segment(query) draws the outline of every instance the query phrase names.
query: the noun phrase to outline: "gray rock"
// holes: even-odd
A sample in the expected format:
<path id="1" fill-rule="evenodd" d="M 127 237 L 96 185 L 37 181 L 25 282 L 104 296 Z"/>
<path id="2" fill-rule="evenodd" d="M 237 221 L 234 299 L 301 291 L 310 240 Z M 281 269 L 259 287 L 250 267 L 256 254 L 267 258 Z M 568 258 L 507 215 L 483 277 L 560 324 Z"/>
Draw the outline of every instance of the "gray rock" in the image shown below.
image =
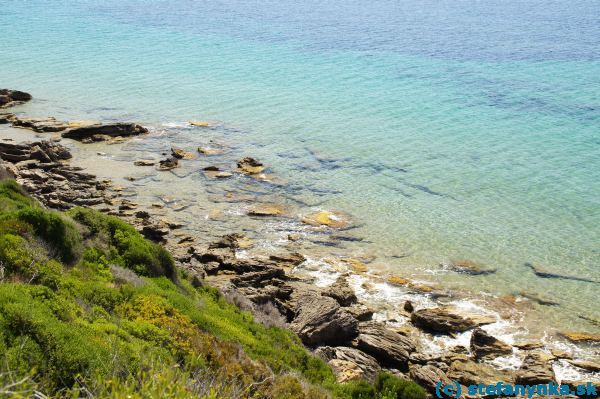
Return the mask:
<path id="1" fill-rule="evenodd" d="M 484 316 L 467 314 L 461 313 L 456 310 L 448 307 L 424 309 L 411 313 L 411 320 L 416 326 L 426 330 L 442 333 L 454 333 L 466 331 L 480 325 L 487 324 L 495 322 L 495 319 Z"/>
<path id="2" fill-rule="evenodd" d="M 521 367 L 518 371 L 516 377 L 516 382 L 520 384 L 527 384 L 531 385 L 536 384 L 544 384 L 555 380 L 555 377 L 551 362 L 553 357 L 541 352 L 530 352 L 524 359 Z"/>
<path id="3" fill-rule="evenodd" d="M 388 329 L 382 324 L 374 322 L 364 322 L 359 324 L 359 335 L 352 345 L 379 360 L 382 364 L 404 369 L 406 368 L 410 355 L 415 349 L 415 344 L 410 338 L 394 332 Z"/>
<path id="4" fill-rule="evenodd" d="M 355 337 L 358 333 L 358 321 L 347 312 L 341 309 L 340 305 L 332 298 L 322 296 L 310 295 L 305 295 L 297 300 L 297 306 L 296 315 L 291 324 L 291 329 L 298 334 L 302 341 L 307 345 L 312 346 L 320 344 L 342 345 Z"/>
<path id="5" fill-rule="evenodd" d="M 334 360 L 340 360 L 352 363 L 358 367 L 362 372 L 362 377 L 367 380 L 372 381 L 374 380 L 380 368 L 380 367 L 375 358 L 357 349 L 343 346 L 336 347 L 324 346 L 316 349 L 314 353 L 323 360 L 327 362 Z"/>
<path id="6" fill-rule="evenodd" d="M 349 306 L 353 304 L 357 303 L 358 300 L 353 289 L 350 286 L 347 280 L 347 276 L 342 275 L 330 286 L 322 294 L 333 298 L 342 306 Z"/>

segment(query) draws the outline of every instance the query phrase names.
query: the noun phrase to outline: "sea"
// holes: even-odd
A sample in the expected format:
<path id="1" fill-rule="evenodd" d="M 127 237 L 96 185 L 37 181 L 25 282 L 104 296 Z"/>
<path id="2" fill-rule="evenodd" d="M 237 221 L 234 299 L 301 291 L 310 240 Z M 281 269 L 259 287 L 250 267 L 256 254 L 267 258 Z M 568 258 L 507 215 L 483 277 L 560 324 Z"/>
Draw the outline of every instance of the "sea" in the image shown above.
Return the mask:
<path id="1" fill-rule="evenodd" d="M 529 295 L 551 299 L 559 305 L 528 304 L 538 312 L 528 324 L 550 330 L 573 329 L 598 333 L 600 273 L 600 2 L 596 0 L 373 0 L 302 0 L 227 0 L 3 0 L 0 12 L 0 86 L 31 92 L 36 99 L 19 110 L 30 116 L 54 116 L 65 119 L 134 120 L 166 135 L 176 134 L 180 148 L 210 138 L 234 147 L 236 155 L 259 158 L 280 181 L 275 188 L 300 214 L 322 210 L 342 211 L 352 219 L 352 237 L 337 247 L 323 244 L 338 256 L 360 257 L 379 273 L 403 276 L 486 297 Z M 496 272 L 477 276 L 456 272 L 446 266 L 466 259 Z M 230 209 L 224 213 L 242 229 L 251 230 L 243 214 Z M 528 263 L 560 276 L 581 278 L 543 278 L 534 274 Z M 210 120 L 211 131 L 187 127 L 188 120 Z M 177 187 L 175 178 L 171 190 L 185 193 L 193 182 L 202 187 L 201 178 Z M 187 218 L 201 222 L 209 208 L 198 205 L 198 213 Z M 277 231 L 296 228 L 288 220 Z"/>

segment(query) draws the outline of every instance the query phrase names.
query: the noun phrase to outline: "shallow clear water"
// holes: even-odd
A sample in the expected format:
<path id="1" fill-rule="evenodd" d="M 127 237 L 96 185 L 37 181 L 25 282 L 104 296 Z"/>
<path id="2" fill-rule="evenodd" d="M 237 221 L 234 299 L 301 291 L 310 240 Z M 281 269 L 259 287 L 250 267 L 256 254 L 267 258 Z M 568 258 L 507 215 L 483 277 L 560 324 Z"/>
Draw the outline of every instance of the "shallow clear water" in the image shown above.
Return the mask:
<path id="1" fill-rule="evenodd" d="M 377 255 L 379 266 L 401 274 L 436 279 L 447 285 L 501 294 L 526 290 L 560 299 L 561 307 L 548 313 L 552 324 L 570 326 L 579 316 L 600 317 L 596 301 L 599 284 L 538 278 L 523 264 L 530 261 L 553 271 L 600 280 L 600 4 L 596 1 L 405 1 L 230 1 L 226 2 L 188 1 L 94 0 L 84 1 L 4 0 L 0 17 L 1 57 L 0 86 L 30 91 L 37 100 L 23 109 L 33 114 L 79 119 L 131 119 L 153 125 L 196 119 L 220 120 L 247 153 L 264 161 L 276 175 L 287 181 L 310 206 L 347 210 L 360 226 L 355 232 L 369 242 L 368 251 Z M 483 277 L 469 277 L 448 272 L 430 275 L 440 262 L 468 258 L 499 269 L 497 273 Z M 584 323 L 580 328 L 598 328 Z"/>

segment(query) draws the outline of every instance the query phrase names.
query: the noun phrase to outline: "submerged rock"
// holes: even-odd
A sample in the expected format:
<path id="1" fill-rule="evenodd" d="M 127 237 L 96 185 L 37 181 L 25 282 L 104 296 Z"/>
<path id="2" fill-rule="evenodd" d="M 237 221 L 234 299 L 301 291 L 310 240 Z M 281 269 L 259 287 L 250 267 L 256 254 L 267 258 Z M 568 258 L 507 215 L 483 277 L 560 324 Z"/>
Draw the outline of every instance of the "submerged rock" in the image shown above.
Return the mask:
<path id="1" fill-rule="evenodd" d="M 320 211 L 315 213 L 314 213 L 307 216 L 302 219 L 303 223 L 315 226 L 326 226 L 334 228 L 344 228 L 349 225 L 349 221 L 346 215 L 340 212 Z"/>
<path id="2" fill-rule="evenodd" d="M 470 342 L 470 348 L 476 358 L 494 358 L 498 356 L 512 353 L 512 347 L 505 343 L 490 335 L 481 328 L 476 328 L 472 334 Z"/>
<path id="3" fill-rule="evenodd" d="M 210 123 L 207 121 L 203 121 L 191 120 L 187 122 L 192 126 L 201 127 L 210 127 Z"/>
<path id="4" fill-rule="evenodd" d="M 211 155 L 215 155 L 222 154 L 224 151 L 222 149 L 210 147 L 198 147 L 197 149 L 198 153 L 209 156 Z"/>
<path id="5" fill-rule="evenodd" d="M 531 263 L 525 263 L 525 266 L 530 267 L 536 276 L 544 278 L 565 279 L 579 281 L 595 283 L 600 283 L 600 281 L 584 277 L 562 274 L 549 271 Z"/>
<path id="6" fill-rule="evenodd" d="M 157 169 L 161 171 L 165 171 L 173 169 L 178 167 L 179 163 L 177 159 L 172 157 L 169 157 L 165 159 L 160 161 L 158 166 Z"/>
<path id="7" fill-rule="evenodd" d="M 155 161 L 145 160 L 137 160 L 139 161 L 135 161 L 134 164 L 136 166 L 153 166 L 155 165 Z"/>
<path id="8" fill-rule="evenodd" d="M 444 333 L 454 333 L 466 331 L 480 325 L 492 323 L 496 321 L 493 317 L 471 314 L 467 314 L 450 307 L 439 307 L 437 308 L 422 309 L 411 314 L 411 321 L 417 326 L 423 329 L 435 332 Z"/>
<path id="9" fill-rule="evenodd" d="M 250 157 L 246 157 L 239 161 L 238 160 L 237 166 L 240 171 L 245 174 L 254 175 L 262 173 L 265 169 L 265 166 L 259 161 Z"/>
<path id="10" fill-rule="evenodd" d="M 248 211 L 248 215 L 253 216 L 265 217 L 270 216 L 280 216 L 285 214 L 285 209 L 282 205 L 274 204 L 260 204 L 255 206 Z"/>
<path id="11" fill-rule="evenodd" d="M 442 266 L 445 266 L 452 270 L 457 272 L 462 273 L 473 275 L 485 275 L 494 273 L 498 270 L 493 268 L 488 268 L 477 262 L 470 260 L 460 260 L 446 264 L 442 264 Z"/>

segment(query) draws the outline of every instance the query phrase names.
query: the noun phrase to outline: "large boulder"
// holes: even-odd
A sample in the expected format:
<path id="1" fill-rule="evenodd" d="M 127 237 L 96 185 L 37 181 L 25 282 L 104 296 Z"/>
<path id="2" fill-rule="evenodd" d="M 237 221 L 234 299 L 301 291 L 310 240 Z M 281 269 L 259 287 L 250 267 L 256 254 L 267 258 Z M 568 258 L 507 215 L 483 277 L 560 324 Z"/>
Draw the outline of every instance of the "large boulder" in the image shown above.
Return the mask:
<path id="1" fill-rule="evenodd" d="M 342 306 L 349 306 L 353 304 L 357 303 L 358 300 L 353 289 L 350 286 L 347 279 L 348 276 L 342 275 L 330 286 L 322 294 L 333 298 Z"/>
<path id="2" fill-rule="evenodd" d="M 62 137 L 69 138 L 77 140 L 92 139 L 94 136 L 99 135 L 113 137 L 121 136 L 122 137 L 134 136 L 147 133 L 149 131 L 142 126 L 134 123 L 113 123 L 111 124 L 96 124 L 85 126 L 69 128 L 61 133 Z"/>
<path id="3" fill-rule="evenodd" d="M 451 307 L 439 307 L 437 308 L 432 308 L 416 311 L 411 314 L 411 320 L 416 326 L 426 330 L 441 333 L 454 333 L 463 332 L 476 327 L 480 325 L 492 323 L 496 321 L 493 317 L 484 316 L 482 315 L 465 313 Z"/>
<path id="4" fill-rule="evenodd" d="M 359 334 L 353 344 L 354 346 L 379 360 L 381 364 L 404 369 L 406 368 L 411 352 L 415 351 L 416 345 L 410 338 L 390 330 L 380 323 L 372 322 L 365 322 L 360 324 L 359 329 Z"/>
<path id="5" fill-rule="evenodd" d="M 480 328 L 476 328 L 472 334 L 470 342 L 470 347 L 475 357 L 479 359 L 484 358 L 491 358 L 512 353 L 512 347 L 507 344 L 488 334 L 487 332 Z"/>
<path id="6" fill-rule="evenodd" d="M 359 379 L 374 380 L 380 368 L 375 358 L 357 349 L 343 346 L 337 347 L 323 346 L 314 351 L 316 355 L 327 362 L 333 367 L 339 382 L 343 382 L 352 379 L 354 379 L 349 377 L 355 377 Z"/>
<path id="7" fill-rule="evenodd" d="M 296 315 L 291 324 L 291 329 L 298 334 L 302 341 L 307 345 L 312 346 L 321 344 L 342 345 L 355 337 L 358 333 L 358 321 L 347 312 L 343 310 L 333 298 L 313 295 L 306 295 L 297 300 L 297 306 Z"/>
<path id="8" fill-rule="evenodd" d="M 544 384 L 555 380 L 555 375 L 552 366 L 553 357 L 543 352 L 530 352 L 524 359 L 520 369 L 518 371 L 516 377 L 516 382 L 520 384 L 530 385 L 539 384 Z"/>

